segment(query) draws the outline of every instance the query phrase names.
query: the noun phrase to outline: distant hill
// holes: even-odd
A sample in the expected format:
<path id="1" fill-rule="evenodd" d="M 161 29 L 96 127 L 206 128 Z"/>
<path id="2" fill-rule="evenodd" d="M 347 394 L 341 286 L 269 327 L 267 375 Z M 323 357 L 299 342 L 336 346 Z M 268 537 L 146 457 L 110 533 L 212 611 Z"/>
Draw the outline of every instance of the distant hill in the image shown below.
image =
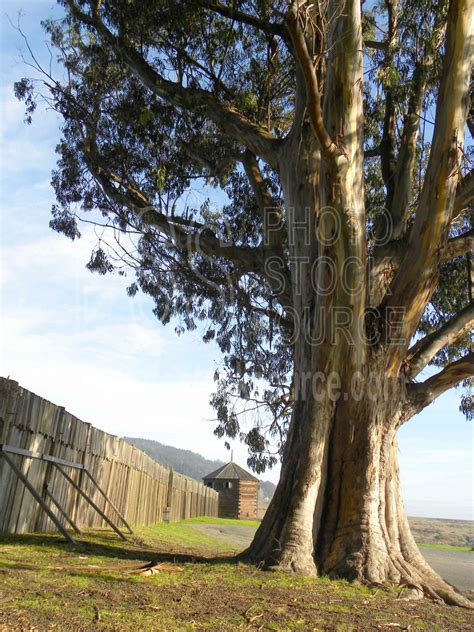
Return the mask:
<path id="1" fill-rule="evenodd" d="M 171 467 L 177 472 L 197 480 L 201 480 L 206 475 L 215 470 L 225 463 L 219 460 L 210 460 L 195 452 L 188 450 L 181 449 L 162 444 L 157 441 L 139 438 L 124 437 L 124 440 L 134 445 L 160 464 Z M 268 500 L 272 497 L 276 487 L 271 481 L 260 481 L 260 491 L 262 500 Z"/>

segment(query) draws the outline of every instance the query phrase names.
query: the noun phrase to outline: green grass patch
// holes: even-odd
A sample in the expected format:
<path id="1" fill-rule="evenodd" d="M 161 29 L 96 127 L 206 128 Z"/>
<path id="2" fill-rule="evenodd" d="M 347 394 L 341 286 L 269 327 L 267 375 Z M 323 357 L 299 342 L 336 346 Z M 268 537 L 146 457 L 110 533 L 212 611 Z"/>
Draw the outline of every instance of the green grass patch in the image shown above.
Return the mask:
<path id="1" fill-rule="evenodd" d="M 200 522 L 199 521 L 182 521 L 174 523 L 158 523 L 152 526 L 142 527 L 136 530 L 139 536 L 155 544 L 159 544 L 161 542 L 172 543 L 180 547 L 198 548 L 200 550 L 206 550 L 226 552 L 235 551 L 236 547 L 231 544 L 227 544 L 220 539 L 211 536 L 200 532 L 187 525 L 191 522 Z"/>
<path id="2" fill-rule="evenodd" d="M 198 517 L 196 518 L 192 518 L 182 522 L 182 524 L 193 523 L 216 524 L 225 525 L 246 526 L 255 527 L 259 527 L 261 523 L 260 521 L 242 520 L 227 519 L 211 517 Z"/>
<path id="3" fill-rule="evenodd" d="M 418 547 L 423 548 L 435 549 L 451 551 L 460 552 L 473 552 L 472 548 L 468 546 L 458 546 L 439 544 L 429 543 L 425 543 L 417 542 Z"/>

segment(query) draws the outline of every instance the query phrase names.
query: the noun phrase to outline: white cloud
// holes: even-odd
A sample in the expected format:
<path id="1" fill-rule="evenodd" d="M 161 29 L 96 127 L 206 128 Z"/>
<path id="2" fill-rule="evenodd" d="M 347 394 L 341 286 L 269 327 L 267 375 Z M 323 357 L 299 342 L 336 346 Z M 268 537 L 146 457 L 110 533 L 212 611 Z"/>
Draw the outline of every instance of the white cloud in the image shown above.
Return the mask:
<path id="1" fill-rule="evenodd" d="M 96 427 L 114 434 L 151 438 L 164 443 L 200 452 L 209 457 L 225 459 L 227 455 L 222 443 L 212 435 L 213 423 L 209 421 L 214 415 L 208 404 L 209 394 L 212 389 L 212 377 L 209 373 L 193 379 L 186 376 L 179 380 L 170 381 L 162 367 L 153 381 L 142 381 L 127 370 L 127 363 L 108 364 L 106 371 L 96 364 L 95 356 L 84 356 L 80 362 L 71 362 L 69 356 L 62 351 L 53 353 L 29 354 L 23 348 L 3 369 L 1 374 L 8 374 L 30 390 L 66 408 L 81 419 L 93 423 Z M 245 462 L 245 451 L 240 447 L 241 458 Z"/>
<path id="2" fill-rule="evenodd" d="M 5 137 L 11 134 L 13 129 L 15 129 L 19 127 L 24 115 L 24 105 L 14 96 L 13 89 L 13 85 L 5 85 L 0 88 L 0 115 L 0 137 Z"/>
<path id="3" fill-rule="evenodd" d="M 4 86 L 0 89 L 1 106 L 0 115 L 0 138 L 2 145 L 1 157 L 2 179 L 10 178 L 24 174 L 26 170 L 42 171 L 43 176 L 40 182 L 44 179 L 44 175 L 53 167 L 55 160 L 54 148 L 57 143 L 59 123 L 58 115 L 43 105 L 39 105 L 36 113 L 36 126 L 27 125 L 23 122 L 25 109 L 23 104 L 17 100 L 13 93 L 13 81 L 12 84 Z"/>

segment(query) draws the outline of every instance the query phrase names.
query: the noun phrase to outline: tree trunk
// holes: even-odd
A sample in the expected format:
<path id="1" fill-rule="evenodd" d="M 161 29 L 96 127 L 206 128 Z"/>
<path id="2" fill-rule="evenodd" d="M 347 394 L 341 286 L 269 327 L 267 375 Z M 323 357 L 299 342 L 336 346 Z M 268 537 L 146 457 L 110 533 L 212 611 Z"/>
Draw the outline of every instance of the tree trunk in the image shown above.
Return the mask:
<path id="1" fill-rule="evenodd" d="M 419 596 L 425 594 L 437 600 L 468 607 L 473 605 L 427 566 L 412 537 L 401 498 L 397 458 L 396 431 L 414 413 L 407 396 L 402 363 L 410 339 L 435 286 L 437 263 L 435 253 L 450 216 L 456 179 L 450 178 L 447 197 L 447 173 L 453 173 L 457 158 L 453 144 L 460 141 L 465 120 L 463 98 L 456 96 L 449 109 L 441 107 L 435 135 L 440 151 L 430 157 L 431 175 L 423 187 L 425 207 L 416 220 L 420 238 L 403 247 L 406 261 L 402 271 L 393 265 L 393 258 L 402 259 L 397 252 L 376 256 L 373 273 L 367 278 L 367 245 L 364 193 L 362 86 L 362 33 L 359 1 L 348 0 L 329 37 L 333 49 L 326 65 L 324 106 L 321 114 L 317 77 L 296 19 L 288 24 L 305 82 L 297 78 L 296 108 L 302 119 L 279 153 L 278 168 L 285 202 L 288 260 L 291 274 L 292 300 L 295 401 L 283 457 L 281 476 L 274 497 L 250 547 L 243 556 L 267 567 L 308 575 L 324 574 L 372 584 L 395 584 L 408 586 Z M 446 46 L 445 75 L 465 95 L 470 68 L 462 61 L 471 57 L 455 42 L 464 40 L 458 33 L 469 33 L 470 12 L 454 3 Z M 395 322 L 403 307 L 410 316 L 408 330 Z M 395 274 L 396 297 L 387 297 L 387 285 Z M 432 206 L 436 212 L 437 221 L 427 221 Z M 426 238 L 427 224 L 434 231 L 432 240 Z M 380 334 L 377 340 L 368 340 L 372 334 Z M 417 261 L 417 267 L 412 267 L 410 257 Z"/>
<path id="2" fill-rule="evenodd" d="M 426 596 L 451 604 L 472 607 L 471 603 L 437 575 L 426 563 L 412 537 L 401 498 L 397 456 L 396 430 L 404 419 L 404 384 L 385 379 L 384 373 L 371 371 L 361 378 L 355 390 L 354 383 L 342 381 L 339 395 L 315 388 L 310 392 L 300 384 L 300 397 L 296 402 L 284 455 L 280 480 L 273 499 L 251 545 L 243 556 L 268 568 L 289 571 L 304 575 L 327 575 L 370 584 L 404 585 L 412 589 L 412 596 Z M 373 358 L 369 366 L 377 366 L 377 360 Z"/>

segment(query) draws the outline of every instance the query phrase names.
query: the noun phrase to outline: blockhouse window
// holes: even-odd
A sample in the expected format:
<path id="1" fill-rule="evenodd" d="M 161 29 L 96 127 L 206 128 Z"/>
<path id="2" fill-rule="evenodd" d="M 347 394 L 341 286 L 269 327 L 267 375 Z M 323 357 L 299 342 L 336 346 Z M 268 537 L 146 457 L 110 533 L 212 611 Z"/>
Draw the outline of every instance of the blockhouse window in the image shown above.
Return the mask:
<path id="1" fill-rule="evenodd" d="M 226 482 L 225 484 L 225 488 L 229 488 L 228 489 L 232 488 L 233 485 L 232 482 Z"/>

